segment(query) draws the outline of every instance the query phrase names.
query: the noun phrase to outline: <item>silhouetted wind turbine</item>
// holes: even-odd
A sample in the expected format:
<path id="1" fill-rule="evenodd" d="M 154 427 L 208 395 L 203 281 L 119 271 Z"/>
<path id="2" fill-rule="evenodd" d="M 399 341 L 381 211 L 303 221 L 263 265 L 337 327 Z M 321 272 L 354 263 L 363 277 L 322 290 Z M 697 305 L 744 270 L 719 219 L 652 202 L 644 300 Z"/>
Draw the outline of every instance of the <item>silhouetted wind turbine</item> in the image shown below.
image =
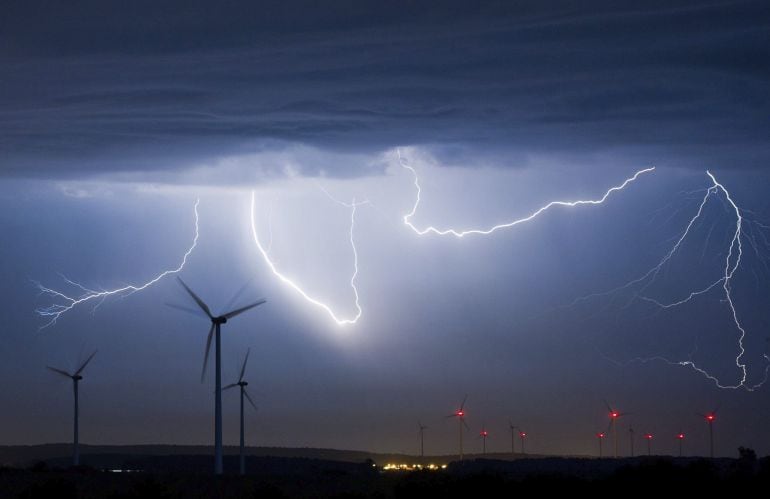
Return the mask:
<path id="1" fill-rule="evenodd" d="M 630 450 L 630 457 L 634 457 L 634 440 L 635 432 L 633 428 L 634 427 L 629 427 Z"/>
<path id="2" fill-rule="evenodd" d="M 424 430 L 428 429 L 428 427 L 423 425 L 420 421 L 418 421 L 418 425 L 420 438 L 420 456 L 424 458 Z"/>
<path id="3" fill-rule="evenodd" d="M 488 432 L 485 428 L 485 425 L 483 425 L 481 430 L 479 436 L 483 441 L 483 448 L 482 454 L 485 455 L 486 453 L 486 441 L 488 436 Z"/>
<path id="4" fill-rule="evenodd" d="M 679 443 L 679 457 L 682 457 L 682 447 L 685 436 L 683 432 L 679 432 L 676 437 Z"/>
<path id="5" fill-rule="evenodd" d="M 647 445 L 648 455 L 649 457 L 651 454 L 651 442 L 653 438 L 653 434 L 649 433 L 645 433 L 644 437 L 647 441 Z"/>
<path id="6" fill-rule="evenodd" d="M 511 432 L 511 449 L 512 455 L 515 455 L 515 430 L 519 429 L 512 423 L 510 419 L 509 420 L 509 428 Z"/>
<path id="7" fill-rule="evenodd" d="M 74 418 L 73 453 L 73 465 L 78 467 L 79 463 L 79 407 L 78 384 L 83 378 L 81 374 L 89 362 L 90 362 L 97 352 L 95 350 L 75 372 L 71 374 L 63 370 L 49 366 L 47 366 L 48 369 L 56 373 L 69 378 L 73 380 L 74 402 Z"/>
<path id="8" fill-rule="evenodd" d="M 205 375 L 212 340 L 215 336 L 215 452 L 215 474 L 222 474 L 223 468 L 222 437 L 221 388 L 221 325 L 240 314 L 266 302 L 264 298 L 249 305 L 238 308 L 218 316 L 214 316 L 205 302 L 194 293 L 179 277 L 178 279 L 180 283 L 210 320 L 212 324 L 208 334 L 201 377 L 202 383 Z M 175 308 L 183 308 L 176 305 Z"/>
<path id="9" fill-rule="evenodd" d="M 465 415 L 464 406 L 467 399 L 467 394 L 463 400 L 458 410 L 446 417 L 449 418 L 455 417 L 458 418 L 459 424 L 459 446 L 460 460 L 464 459 L 463 458 L 463 427 L 470 429 L 464 419 Z"/>
<path id="10" fill-rule="evenodd" d="M 618 456 L 618 450 L 617 427 L 617 419 L 624 416 L 631 414 L 629 413 L 621 413 L 610 406 L 605 399 L 605 404 L 608 410 L 610 419 L 610 424 L 613 435 L 614 453 L 614 457 L 617 458 Z"/>
<path id="11" fill-rule="evenodd" d="M 705 419 L 709 426 L 710 446 L 710 458 L 714 459 L 714 441 L 713 428 L 713 424 L 716 418 L 716 414 L 718 410 L 717 408 L 711 412 L 704 414 L 700 415 Z"/>
<path id="12" fill-rule="evenodd" d="M 526 454 L 525 449 L 524 442 L 525 444 L 525 438 L 527 437 L 527 433 L 523 431 L 520 430 L 519 435 L 521 442 L 521 453 L 522 455 Z"/>
<path id="13" fill-rule="evenodd" d="M 603 457 L 603 448 L 602 444 L 605 437 L 605 433 L 604 432 L 600 432 L 596 434 L 598 440 L 599 452 L 599 458 Z"/>
<path id="14" fill-rule="evenodd" d="M 222 388 L 222 390 L 227 390 L 236 386 L 240 387 L 240 451 L 239 455 L 240 471 L 241 476 L 245 474 L 245 456 L 244 452 L 245 448 L 244 423 L 244 398 L 251 404 L 255 411 L 258 410 L 256 405 L 248 393 L 245 387 L 249 384 L 244 379 L 246 365 L 250 354 L 250 349 L 247 349 L 247 352 L 243 362 L 238 381 Z"/>

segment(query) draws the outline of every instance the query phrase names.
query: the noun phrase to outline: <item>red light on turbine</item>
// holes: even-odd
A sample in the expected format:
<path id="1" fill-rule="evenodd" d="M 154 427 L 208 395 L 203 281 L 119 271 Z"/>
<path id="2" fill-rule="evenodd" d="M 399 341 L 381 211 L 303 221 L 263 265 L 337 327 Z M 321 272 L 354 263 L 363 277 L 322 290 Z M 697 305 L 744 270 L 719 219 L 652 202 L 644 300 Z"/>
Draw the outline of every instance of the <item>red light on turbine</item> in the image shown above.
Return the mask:
<path id="1" fill-rule="evenodd" d="M 715 419 L 715 415 L 711 414 L 708 414 L 706 417 L 706 419 L 710 422 L 714 421 Z"/>
<path id="2" fill-rule="evenodd" d="M 677 439 L 680 439 L 681 440 L 685 438 L 685 435 L 682 433 L 681 433 L 677 435 Z"/>
<path id="3" fill-rule="evenodd" d="M 612 418 L 616 418 L 620 415 L 616 412 L 611 412 L 610 415 Z"/>
<path id="4" fill-rule="evenodd" d="M 464 416 L 464 412 L 461 410 L 457 412 L 457 416 L 462 417 Z"/>
<path id="5" fill-rule="evenodd" d="M 524 432 L 521 432 L 520 435 L 521 438 L 523 438 L 527 436 L 528 435 Z"/>
<path id="6" fill-rule="evenodd" d="M 605 437 L 605 434 L 603 433 L 599 433 L 598 432 L 597 437 L 601 439 Z"/>
<path id="7" fill-rule="evenodd" d="M 481 434 L 482 436 L 486 437 L 488 436 L 488 432 L 486 431 L 482 431 Z"/>
<path id="8" fill-rule="evenodd" d="M 646 433 L 644 437 L 649 440 L 653 439 L 653 435 L 648 433 L 647 435 Z"/>

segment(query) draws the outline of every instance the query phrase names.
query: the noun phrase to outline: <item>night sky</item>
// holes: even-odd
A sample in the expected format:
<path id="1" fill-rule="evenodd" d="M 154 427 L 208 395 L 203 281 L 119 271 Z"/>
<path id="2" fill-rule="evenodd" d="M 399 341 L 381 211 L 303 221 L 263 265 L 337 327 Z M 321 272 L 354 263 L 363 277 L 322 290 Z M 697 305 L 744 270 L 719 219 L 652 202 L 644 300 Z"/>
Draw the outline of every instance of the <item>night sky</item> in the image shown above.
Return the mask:
<path id="1" fill-rule="evenodd" d="M 98 1 L 54 2 L 9 0 L 0 14 L 0 403 L 0 445 L 70 441 L 72 386 L 44 366 L 71 369 L 98 348 L 81 384 L 81 440 L 86 443 L 212 443 L 213 371 L 199 383 L 208 322 L 163 304 L 194 306 L 174 277 L 178 274 L 217 311 L 246 283 L 238 305 L 264 297 L 269 302 L 223 326 L 223 382 L 234 382 L 247 347 L 252 349 L 246 379 L 260 412 L 247 414 L 247 444 L 418 452 L 418 419 L 426 426 L 426 454 L 456 452 L 456 421 L 446 419 L 467 393 L 468 451 L 481 451 L 475 435 L 486 424 L 489 451 L 509 450 L 508 419 L 527 431 L 529 452 L 587 454 L 596 452 L 595 433 L 607 429 L 605 399 L 627 415 L 618 429 L 655 433 L 654 451 L 675 453 L 677 432 L 686 432 L 685 453 L 708 453 L 708 426 L 699 414 L 720 407 L 715 428 L 717 454 L 734 455 L 739 444 L 770 454 L 770 386 L 747 390 L 763 381 L 768 363 L 770 328 L 770 6 L 765 2 L 608 1 L 392 2 L 360 1 L 137 1 L 119 5 Z M 643 168 L 656 167 L 597 205 L 551 208 L 531 221 L 484 236 L 417 235 L 402 220 L 416 204 L 415 178 L 404 164 L 416 169 L 422 199 L 411 221 L 417 228 L 485 228 L 525 217 L 552 200 L 598 199 Z M 68 279 L 98 291 L 143 284 L 179 266 L 195 235 L 195 203 L 199 198 L 199 238 L 183 268 L 141 291 L 82 303 L 51 324 L 35 310 L 61 302 L 35 285 L 79 295 Z M 276 268 L 343 319 L 356 316 L 348 203 L 357 202 L 353 232 L 359 270 L 355 279 L 362 315 L 356 323 L 341 326 L 272 273 L 252 235 L 252 191 L 256 231 Z M 721 283 L 678 307 L 660 308 L 708 286 L 722 277 L 738 219 L 730 200 L 741 209 L 741 262 L 729 279 L 730 301 Z M 726 190 L 710 196 L 686 238 L 652 281 L 604 294 L 644 275 L 670 253 L 712 185 L 708 169 Z M 237 443 L 237 393 L 225 393 L 225 444 Z M 735 390 L 716 386 L 741 384 L 739 335 L 730 300 L 744 334 L 746 381 Z"/>

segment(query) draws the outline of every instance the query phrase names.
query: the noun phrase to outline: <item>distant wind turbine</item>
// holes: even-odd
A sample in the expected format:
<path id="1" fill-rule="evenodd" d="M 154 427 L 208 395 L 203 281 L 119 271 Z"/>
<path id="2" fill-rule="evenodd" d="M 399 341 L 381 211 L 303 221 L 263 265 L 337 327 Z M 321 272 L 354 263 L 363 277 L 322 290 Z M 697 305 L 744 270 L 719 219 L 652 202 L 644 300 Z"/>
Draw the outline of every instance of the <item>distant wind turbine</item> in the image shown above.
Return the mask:
<path id="1" fill-rule="evenodd" d="M 420 439 L 420 456 L 424 458 L 424 430 L 428 429 L 428 427 L 423 425 L 419 420 L 418 422 L 419 433 Z"/>
<path id="2" fill-rule="evenodd" d="M 464 427 L 470 429 L 465 421 L 465 413 L 464 408 L 467 398 L 467 394 L 463 400 L 458 410 L 453 413 L 447 416 L 447 418 L 451 418 L 456 417 L 459 422 L 459 454 L 460 460 L 463 460 L 463 435 Z"/>
<path id="3" fill-rule="evenodd" d="M 482 438 L 483 442 L 482 453 L 484 456 L 486 453 L 486 443 L 488 435 L 488 431 L 486 429 L 484 424 L 479 434 L 479 437 Z"/>
<path id="4" fill-rule="evenodd" d="M 516 425 L 513 424 L 509 418 L 509 428 L 511 432 L 511 451 L 512 455 L 515 455 L 515 433 L 517 429 L 518 429 Z"/>
<path id="5" fill-rule="evenodd" d="M 95 355 L 98 352 L 94 351 L 82 364 L 75 372 L 71 374 L 67 371 L 49 366 L 47 366 L 48 369 L 56 373 L 69 378 L 73 380 L 74 402 L 74 418 L 73 453 L 73 465 L 77 467 L 80 463 L 79 454 L 79 402 L 78 387 L 79 383 L 83 378 L 81 374 L 85 368 Z"/>
<path id="6" fill-rule="evenodd" d="M 214 316 L 205 302 L 194 293 L 181 279 L 177 278 L 180 283 L 210 320 L 212 324 L 208 334 L 201 377 L 201 382 L 203 382 L 206 370 L 212 339 L 215 336 L 215 463 L 215 474 L 220 475 L 223 471 L 222 433 L 221 388 L 221 325 L 240 314 L 266 302 L 266 300 L 262 299 L 218 316 Z M 170 306 L 191 312 L 193 311 L 182 306 L 170 305 Z M 230 302 L 235 301 L 240 292 Z"/>
<path id="7" fill-rule="evenodd" d="M 705 414 L 701 414 L 701 415 L 709 425 L 710 449 L 710 458 L 714 459 L 714 444 L 713 423 L 715 422 L 718 409 L 717 409 Z"/>
<path id="8" fill-rule="evenodd" d="M 610 420 L 609 427 L 610 425 L 613 436 L 614 453 L 614 457 L 617 458 L 618 456 L 618 450 L 617 427 L 617 419 L 624 416 L 630 415 L 630 413 L 621 413 L 610 406 L 605 399 L 604 402 L 609 414 Z"/>
<path id="9" fill-rule="evenodd" d="M 240 388 L 240 452 L 239 454 L 240 474 L 245 476 L 245 457 L 244 414 L 244 397 L 251 405 L 255 411 L 258 410 L 256 405 L 245 388 L 249 384 L 244 379 L 246 365 L 250 354 L 250 349 L 248 349 L 242 365 L 239 378 L 237 382 L 223 387 L 223 391 L 233 388 L 237 386 Z"/>

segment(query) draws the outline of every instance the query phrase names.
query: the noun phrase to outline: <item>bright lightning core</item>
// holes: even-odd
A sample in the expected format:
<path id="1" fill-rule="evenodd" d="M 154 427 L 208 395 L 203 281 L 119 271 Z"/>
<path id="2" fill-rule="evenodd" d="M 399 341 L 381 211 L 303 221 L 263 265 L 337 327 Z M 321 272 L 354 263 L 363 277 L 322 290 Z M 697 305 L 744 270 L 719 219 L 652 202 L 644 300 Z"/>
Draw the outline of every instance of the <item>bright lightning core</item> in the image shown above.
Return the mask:
<path id="1" fill-rule="evenodd" d="M 270 251 L 262 245 L 258 233 L 255 215 L 255 207 L 256 193 L 252 192 L 250 211 L 250 215 L 253 238 L 259 253 L 270 270 L 276 278 L 299 294 L 305 301 L 325 311 L 334 322 L 341 326 L 357 323 L 362 314 L 362 309 L 359 302 L 359 293 L 355 283 L 358 273 L 358 255 L 355 243 L 354 234 L 356 212 L 358 207 L 369 202 L 368 201 L 360 202 L 345 203 L 335 200 L 334 201 L 350 210 L 350 217 L 349 240 L 353 258 L 353 271 L 349 281 L 354 297 L 356 312 L 353 316 L 344 318 L 329 305 L 307 293 L 298 282 L 290 278 L 278 270 L 276 264 L 270 257 Z"/>
<path id="2" fill-rule="evenodd" d="M 47 287 L 38 282 L 33 281 L 42 295 L 45 295 L 58 302 L 51 305 L 36 309 L 37 314 L 49 320 L 40 328 L 42 329 L 55 324 L 62 315 L 85 303 L 93 303 L 95 309 L 106 299 L 113 296 L 124 297 L 145 289 L 153 285 L 168 275 L 178 273 L 185 267 L 188 258 L 197 245 L 199 234 L 199 217 L 198 210 L 199 200 L 196 200 L 194 207 L 195 231 L 194 237 L 190 246 L 184 254 L 179 265 L 176 267 L 162 272 L 150 280 L 141 284 L 129 285 L 109 290 L 92 290 L 63 276 L 64 281 L 71 286 L 79 290 L 79 294 L 74 295 Z"/>

